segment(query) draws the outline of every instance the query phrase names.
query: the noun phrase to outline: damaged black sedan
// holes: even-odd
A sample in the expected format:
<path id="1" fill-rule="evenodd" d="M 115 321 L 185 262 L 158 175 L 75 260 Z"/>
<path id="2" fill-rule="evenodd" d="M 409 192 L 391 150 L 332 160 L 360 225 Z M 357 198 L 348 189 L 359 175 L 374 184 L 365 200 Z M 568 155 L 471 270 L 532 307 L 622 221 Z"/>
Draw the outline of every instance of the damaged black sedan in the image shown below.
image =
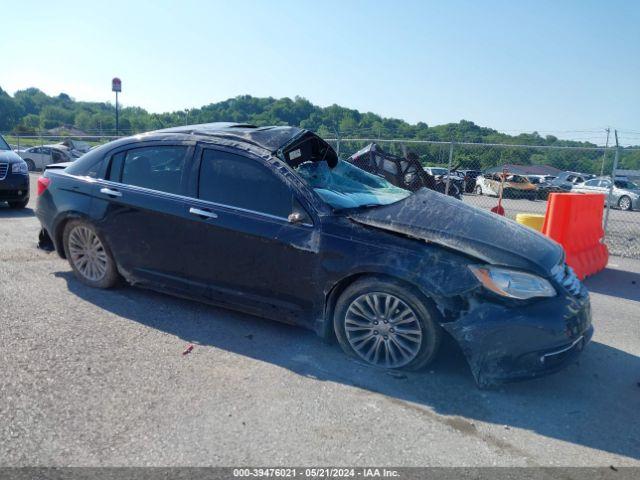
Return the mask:
<path id="1" fill-rule="evenodd" d="M 571 361 L 589 341 L 593 333 L 588 293 L 564 261 L 562 247 L 534 231 L 431 190 L 406 191 L 337 157 L 335 151 L 314 133 L 294 127 L 257 127 L 239 124 L 206 124 L 168 129 L 115 141 L 91 151 L 72 164 L 51 166 L 38 181 L 37 215 L 42 225 L 40 244 L 67 259 L 80 282 L 106 289 L 121 281 L 312 328 L 325 338 L 336 338 L 347 354 L 376 367 L 419 369 L 435 358 L 442 336 L 449 333 L 460 345 L 479 385 L 533 377 L 558 370 Z"/>

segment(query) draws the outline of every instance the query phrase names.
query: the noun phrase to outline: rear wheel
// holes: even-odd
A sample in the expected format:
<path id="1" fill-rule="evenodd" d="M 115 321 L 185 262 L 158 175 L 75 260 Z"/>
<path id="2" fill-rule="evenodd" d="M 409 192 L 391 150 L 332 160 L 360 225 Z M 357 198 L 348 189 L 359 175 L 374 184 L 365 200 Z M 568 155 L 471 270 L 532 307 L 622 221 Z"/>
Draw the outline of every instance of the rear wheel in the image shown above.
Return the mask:
<path id="1" fill-rule="evenodd" d="M 28 203 L 29 199 L 27 197 L 27 199 L 19 201 L 9 201 L 8 203 L 10 208 L 15 209 L 22 209 L 26 207 Z"/>
<path id="2" fill-rule="evenodd" d="M 347 354 L 373 366 L 391 369 L 400 369 L 417 370 L 427 365 L 436 355 L 440 342 L 442 333 L 439 325 L 434 321 L 436 314 L 419 295 L 402 283 L 387 279 L 367 278 L 356 282 L 346 289 L 337 302 L 334 319 L 334 327 L 337 338 L 342 348 Z"/>
<path id="3" fill-rule="evenodd" d="M 110 252 L 91 224 L 81 220 L 72 220 L 65 227 L 63 235 L 63 242 L 66 256 L 77 278 L 82 282 L 90 286 L 98 288 L 111 288 L 117 284 L 119 277 L 115 262 Z"/>
<path id="4" fill-rule="evenodd" d="M 620 198 L 618 202 L 618 205 L 620 209 L 626 211 L 631 210 L 632 204 L 631 198 L 625 195 Z"/>

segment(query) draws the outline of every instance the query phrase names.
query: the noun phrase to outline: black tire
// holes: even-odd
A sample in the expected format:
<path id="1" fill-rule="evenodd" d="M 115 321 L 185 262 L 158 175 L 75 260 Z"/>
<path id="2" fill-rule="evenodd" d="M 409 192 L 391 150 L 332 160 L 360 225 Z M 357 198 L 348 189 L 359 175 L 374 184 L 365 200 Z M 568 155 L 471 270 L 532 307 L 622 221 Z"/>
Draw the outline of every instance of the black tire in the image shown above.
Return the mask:
<path id="1" fill-rule="evenodd" d="M 337 301 L 334 311 L 334 329 L 338 342 L 345 353 L 350 356 L 375 367 L 390 369 L 417 370 L 424 368 L 435 358 L 442 338 L 442 330 L 436 320 L 440 317 L 437 311 L 419 292 L 403 283 L 394 279 L 374 277 L 368 277 L 358 280 L 345 289 Z M 350 341 L 346 328 L 347 314 L 352 304 L 368 294 L 387 294 L 398 299 L 415 314 L 414 317 L 420 327 L 421 337 L 419 347 L 415 354 L 411 356 L 411 360 L 401 365 L 392 365 L 372 362 L 368 360 L 355 350 Z M 375 342 L 393 343 L 381 332 L 385 339 L 370 337 Z M 387 328 L 398 324 L 391 321 L 389 325 L 377 327 L 370 326 L 366 328 Z M 400 350 L 396 347 L 393 347 L 397 354 Z M 362 348 L 364 342 L 357 346 Z M 359 327 L 351 327 L 352 331 Z M 387 335 L 392 335 L 387 330 Z"/>
<path id="2" fill-rule="evenodd" d="M 623 195 L 618 201 L 618 206 L 621 210 L 625 211 L 629 211 L 632 210 L 632 202 L 630 197 L 626 195 Z"/>
<path id="3" fill-rule="evenodd" d="M 116 263 L 110 250 L 104 239 L 98 233 L 94 227 L 88 222 L 80 219 L 70 221 L 64 226 L 63 239 L 63 244 L 66 257 L 75 275 L 82 283 L 95 288 L 107 289 L 115 286 L 119 283 L 120 277 L 116 267 Z M 70 244 L 70 238 L 75 229 L 85 229 L 93 233 L 99 241 L 102 247 L 106 260 L 104 263 L 104 274 L 97 278 L 90 278 L 81 271 L 76 264 L 72 255 Z"/>
<path id="4" fill-rule="evenodd" d="M 482 188 L 480 185 L 477 185 L 475 188 L 475 193 L 478 195 L 483 195 Z"/>
<path id="5" fill-rule="evenodd" d="M 35 171 L 35 164 L 33 160 L 29 159 L 26 159 L 24 160 L 27 165 L 29 171 Z"/>
<path id="6" fill-rule="evenodd" d="M 10 208 L 15 209 L 22 209 L 26 207 L 29 201 L 29 197 L 25 199 L 20 201 L 9 201 L 8 204 Z"/>

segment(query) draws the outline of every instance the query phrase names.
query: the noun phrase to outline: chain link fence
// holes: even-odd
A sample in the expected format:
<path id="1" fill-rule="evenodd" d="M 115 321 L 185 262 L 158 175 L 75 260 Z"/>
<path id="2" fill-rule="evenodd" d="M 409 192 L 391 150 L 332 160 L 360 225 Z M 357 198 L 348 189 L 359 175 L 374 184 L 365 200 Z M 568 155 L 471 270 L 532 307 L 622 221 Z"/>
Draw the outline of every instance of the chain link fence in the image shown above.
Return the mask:
<path id="1" fill-rule="evenodd" d="M 605 219 L 605 241 L 612 255 L 640 259 L 640 152 L 639 148 L 542 146 L 529 145 L 486 144 L 388 139 L 348 138 L 338 140 L 334 138 L 328 140 L 345 160 L 373 143 L 380 158 L 389 157 L 385 167 L 380 163 L 378 174 L 384 174 L 383 169 L 396 169 L 395 173 L 402 183 L 403 165 L 402 159 L 413 158 L 418 160 L 423 169 L 438 181 L 439 189 L 459 198 L 464 202 L 485 210 L 495 209 L 500 203 L 507 217 L 514 219 L 518 213 L 545 214 L 548 194 L 566 192 L 601 193 L 607 196 Z"/>
<path id="2" fill-rule="evenodd" d="M 518 213 L 545 214 L 548 194 L 554 192 L 589 192 L 604 193 L 608 198 L 605 216 L 605 241 L 612 255 L 640 259 L 640 191 L 636 190 L 640 181 L 640 148 L 542 146 L 538 145 L 487 144 L 464 142 L 449 142 L 417 140 L 360 138 L 326 138 L 344 160 L 371 145 L 397 165 L 397 178 L 403 181 L 402 175 L 415 174 L 406 170 L 407 164 L 419 165 L 435 182 L 431 187 L 457 197 L 464 202 L 486 210 L 497 207 L 502 193 L 501 205 L 507 217 L 514 219 Z M 40 170 L 47 164 L 74 160 L 90 149 L 115 139 L 117 135 L 36 135 L 22 136 L 7 134 L 3 137 L 35 171 Z"/>

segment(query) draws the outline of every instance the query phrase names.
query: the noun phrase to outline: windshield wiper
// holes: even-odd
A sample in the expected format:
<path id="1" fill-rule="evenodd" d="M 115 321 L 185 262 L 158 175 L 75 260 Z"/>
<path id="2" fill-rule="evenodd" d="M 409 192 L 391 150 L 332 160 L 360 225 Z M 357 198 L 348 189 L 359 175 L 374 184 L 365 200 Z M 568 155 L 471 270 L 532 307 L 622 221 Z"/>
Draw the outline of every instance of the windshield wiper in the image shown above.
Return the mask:
<path id="1" fill-rule="evenodd" d="M 365 204 L 354 207 L 345 207 L 333 209 L 337 212 L 352 212 L 362 210 L 364 209 L 378 207 L 383 206 L 383 204 L 375 203 L 371 203 L 373 204 Z"/>

